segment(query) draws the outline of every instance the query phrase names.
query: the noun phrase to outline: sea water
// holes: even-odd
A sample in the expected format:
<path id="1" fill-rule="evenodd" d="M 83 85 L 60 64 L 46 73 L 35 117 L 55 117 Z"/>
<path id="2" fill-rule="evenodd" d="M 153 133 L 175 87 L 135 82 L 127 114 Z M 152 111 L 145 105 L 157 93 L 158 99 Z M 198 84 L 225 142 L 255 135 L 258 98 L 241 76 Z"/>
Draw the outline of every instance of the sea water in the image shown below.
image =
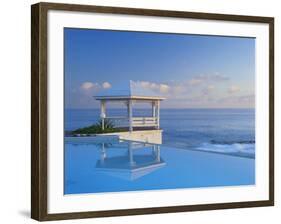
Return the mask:
<path id="1" fill-rule="evenodd" d="M 163 145 L 180 148 L 215 152 L 253 158 L 255 157 L 255 109 L 161 109 L 160 118 L 160 125 L 163 130 Z M 98 121 L 100 112 L 98 109 L 65 109 L 65 130 L 73 130 L 93 124 Z M 126 115 L 126 111 L 122 109 L 109 109 L 108 111 L 110 116 L 122 116 Z M 133 112 L 135 116 L 151 116 L 151 110 L 145 109 L 137 109 Z"/>
<path id="2" fill-rule="evenodd" d="M 163 145 L 143 144 L 134 142 L 120 141 L 114 139 L 104 142 L 86 141 L 82 138 L 75 141 L 65 140 L 65 163 L 64 190 L 65 194 L 92 193 L 149 190 L 230 186 L 255 185 L 255 114 L 253 109 L 162 109 L 160 119 L 161 129 L 163 129 Z M 65 130 L 72 130 L 93 124 L 98 121 L 100 110 L 80 109 L 66 109 L 65 114 Z M 149 116 L 151 110 L 139 109 L 134 112 L 134 116 Z M 125 114 L 125 110 L 117 109 L 110 109 L 110 116 L 119 116 Z"/>

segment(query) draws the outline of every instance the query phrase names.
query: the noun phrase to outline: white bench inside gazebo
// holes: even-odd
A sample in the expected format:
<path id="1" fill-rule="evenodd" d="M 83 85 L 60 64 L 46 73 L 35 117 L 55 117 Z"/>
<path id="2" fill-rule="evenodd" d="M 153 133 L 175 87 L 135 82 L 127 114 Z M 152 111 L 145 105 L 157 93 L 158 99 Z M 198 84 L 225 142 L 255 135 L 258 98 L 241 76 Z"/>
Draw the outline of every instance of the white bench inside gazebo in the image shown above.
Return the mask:
<path id="1" fill-rule="evenodd" d="M 160 102 L 166 98 L 160 96 L 156 96 L 153 92 L 148 89 L 143 88 L 139 85 L 132 81 L 130 81 L 128 86 L 122 89 L 113 89 L 115 88 L 105 90 L 96 95 L 95 99 L 100 101 L 100 117 L 104 128 L 104 124 L 106 120 L 110 121 L 115 127 L 120 128 L 127 128 L 131 132 L 136 128 L 156 129 L 160 129 Z M 107 116 L 107 104 L 111 103 L 114 102 L 124 102 L 127 108 L 127 112 L 124 116 L 112 117 Z M 133 106 L 139 103 L 148 103 L 151 107 L 151 116 L 143 116 L 133 117 Z"/>

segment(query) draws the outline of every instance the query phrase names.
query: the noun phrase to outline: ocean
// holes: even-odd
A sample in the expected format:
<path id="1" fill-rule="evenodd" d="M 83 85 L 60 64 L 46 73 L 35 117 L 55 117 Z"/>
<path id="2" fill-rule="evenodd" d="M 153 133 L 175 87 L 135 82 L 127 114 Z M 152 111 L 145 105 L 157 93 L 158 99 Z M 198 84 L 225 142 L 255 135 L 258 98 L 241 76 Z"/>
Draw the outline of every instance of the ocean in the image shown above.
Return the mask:
<path id="1" fill-rule="evenodd" d="M 182 149 L 195 150 L 226 154 L 243 157 L 254 158 L 255 156 L 255 109 L 161 109 L 160 114 L 160 126 L 163 131 L 163 145 Z M 91 125 L 98 121 L 100 112 L 99 109 L 65 109 L 65 129 L 67 131 Z M 127 112 L 123 109 L 108 109 L 108 116 L 124 116 Z M 134 116 L 148 116 L 152 113 L 150 109 L 138 109 L 133 112 Z"/>
<path id="2" fill-rule="evenodd" d="M 65 138 L 64 181 L 64 194 L 98 193 L 132 191 L 155 190 L 187 188 L 195 188 L 255 185 L 255 111 L 251 109 L 161 109 L 160 125 L 163 130 L 163 144 L 157 145 L 128 141 L 124 141 L 113 138 L 105 141 L 104 139 L 98 141 L 93 138 Z M 65 130 L 73 130 L 93 124 L 98 121 L 100 110 L 90 109 L 67 109 L 65 113 Z M 109 109 L 109 116 L 119 116 L 125 114 L 125 110 L 117 109 Z M 144 109 L 139 109 L 133 112 L 135 116 L 148 116 L 152 111 Z"/>

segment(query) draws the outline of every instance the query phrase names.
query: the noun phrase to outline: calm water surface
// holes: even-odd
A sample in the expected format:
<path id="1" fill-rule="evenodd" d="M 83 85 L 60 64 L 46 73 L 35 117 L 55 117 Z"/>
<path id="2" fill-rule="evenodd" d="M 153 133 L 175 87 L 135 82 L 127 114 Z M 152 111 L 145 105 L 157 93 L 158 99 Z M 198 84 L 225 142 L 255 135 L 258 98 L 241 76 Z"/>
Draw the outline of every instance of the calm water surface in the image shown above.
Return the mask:
<path id="1" fill-rule="evenodd" d="M 147 190 L 204 187 L 248 185 L 255 184 L 255 115 L 253 109 L 185 109 L 177 110 L 161 109 L 160 125 L 163 130 L 163 144 L 159 146 L 128 142 L 120 142 L 116 139 L 105 142 L 65 141 L 65 194 L 88 193 Z M 99 110 L 75 110 L 65 110 L 65 130 L 71 130 L 93 124 L 98 120 Z M 134 116 L 148 116 L 151 110 L 137 109 Z M 126 114 L 124 110 L 110 109 L 111 115 L 117 116 Z"/>

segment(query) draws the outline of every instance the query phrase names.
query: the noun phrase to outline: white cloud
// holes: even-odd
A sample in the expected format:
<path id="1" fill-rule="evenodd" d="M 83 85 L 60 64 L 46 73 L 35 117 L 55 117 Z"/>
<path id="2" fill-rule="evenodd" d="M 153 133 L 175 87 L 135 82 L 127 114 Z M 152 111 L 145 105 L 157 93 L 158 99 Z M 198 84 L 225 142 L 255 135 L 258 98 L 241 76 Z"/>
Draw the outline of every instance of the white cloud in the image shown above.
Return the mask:
<path id="1" fill-rule="evenodd" d="M 111 88 L 112 85 L 108 82 L 104 82 L 101 84 L 87 81 L 87 82 L 82 83 L 80 86 L 80 88 L 84 91 L 98 91 L 102 89 L 106 89 Z"/>
<path id="2" fill-rule="evenodd" d="M 81 84 L 81 89 L 85 90 L 89 90 L 95 88 L 93 87 L 98 87 L 98 84 L 97 83 L 89 82 L 85 82 Z"/>
<path id="3" fill-rule="evenodd" d="M 203 83 L 204 80 L 199 78 L 194 78 L 188 81 L 188 83 L 189 85 L 194 86 L 201 85 L 199 84 Z"/>
<path id="4" fill-rule="evenodd" d="M 145 88 L 149 88 L 151 84 L 150 82 L 146 81 L 140 81 L 139 83 L 141 87 Z M 139 82 L 134 82 L 136 84 Z"/>
<path id="5" fill-rule="evenodd" d="M 202 80 L 196 78 L 197 79 L 193 78 L 195 79 L 192 79 L 180 82 L 176 82 L 172 81 L 165 83 L 160 83 L 145 81 L 134 81 L 133 83 L 136 87 L 139 86 L 145 89 L 147 89 L 156 93 L 157 94 L 164 95 L 165 97 L 178 99 L 181 98 L 187 98 L 187 94 L 189 97 L 193 93 L 195 92 L 200 93 L 200 90 L 203 95 L 206 95 L 212 92 L 215 88 L 215 86 L 211 84 L 207 85 L 203 90 L 198 89 L 198 85 L 204 82 L 202 78 Z"/>
<path id="6" fill-rule="evenodd" d="M 211 85 L 209 85 L 203 89 L 202 90 L 202 94 L 205 95 L 209 95 L 212 91 L 213 93 L 213 91 L 215 88 L 215 86 Z"/>
<path id="7" fill-rule="evenodd" d="M 168 85 L 164 84 L 160 84 L 159 87 L 160 92 L 163 93 L 168 93 L 170 89 L 170 87 Z"/>
<path id="8" fill-rule="evenodd" d="M 103 88 L 106 89 L 111 88 L 111 84 L 108 82 L 104 82 L 102 85 Z"/>
<path id="9" fill-rule="evenodd" d="M 226 77 L 218 74 L 213 75 L 205 75 L 195 76 L 189 79 L 178 81 L 156 82 L 152 82 L 144 80 L 140 81 L 133 81 L 133 85 L 135 85 L 136 89 L 146 89 L 155 94 L 155 95 L 164 96 L 167 100 L 163 101 L 165 107 L 171 107 L 245 107 L 254 107 L 254 95 L 241 95 L 244 91 L 237 85 L 232 85 L 226 86 L 225 81 L 230 80 Z M 80 94 L 80 98 L 88 102 L 92 103 L 92 96 L 104 89 L 107 89 L 112 87 L 111 83 L 107 81 L 98 83 L 88 81 L 81 84 L 76 94 Z"/>
<path id="10" fill-rule="evenodd" d="M 230 94 L 234 94 L 240 92 L 240 87 L 235 85 L 233 85 L 228 88 L 228 93 Z"/>
<path id="11" fill-rule="evenodd" d="M 198 86 L 205 83 L 214 83 L 228 81 L 229 79 L 229 78 L 223 75 L 216 73 L 217 74 L 207 75 L 200 75 L 196 76 L 189 80 L 187 80 L 187 84 L 190 86 Z"/>
<path id="12" fill-rule="evenodd" d="M 177 95 L 178 94 L 182 93 L 182 92 L 186 91 L 186 86 L 180 85 L 174 85 L 172 89 L 173 93 Z"/>
<path id="13" fill-rule="evenodd" d="M 219 82 L 223 81 L 227 81 L 230 79 L 226 76 L 222 75 L 218 73 L 217 73 L 214 75 L 210 76 L 211 80 L 214 81 L 219 81 Z"/>
<path id="14" fill-rule="evenodd" d="M 146 81 L 133 81 L 133 85 L 137 87 L 138 86 L 142 87 L 142 88 L 151 90 L 155 92 L 156 93 L 168 94 L 171 88 L 168 84 L 161 83 L 157 83 Z"/>
<path id="15" fill-rule="evenodd" d="M 143 81 L 134 81 L 133 83 L 138 86 L 140 86 L 143 88 L 151 90 L 155 92 L 156 93 L 165 95 L 166 97 L 177 98 L 182 98 L 186 96 L 184 95 L 191 94 L 193 93 L 191 92 L 197 92 L 197 93 L 201 91 L 198 87 L 199 86 L 208 86 L 203 89 L 201 93 L 203 93 L 207 94 L 213 90 L 215 88 L 213 84 L 217 83 L 218 82 L 223 82 L 229 80 L 229 78 L 223 75 L 216 73 L 215 74 L 207 75 L 199 75 L 187 80 L 181 81 L 179 82 L 171 81 L 163 83 L 159 83 L 146 81 L 142 80 Z"/>

